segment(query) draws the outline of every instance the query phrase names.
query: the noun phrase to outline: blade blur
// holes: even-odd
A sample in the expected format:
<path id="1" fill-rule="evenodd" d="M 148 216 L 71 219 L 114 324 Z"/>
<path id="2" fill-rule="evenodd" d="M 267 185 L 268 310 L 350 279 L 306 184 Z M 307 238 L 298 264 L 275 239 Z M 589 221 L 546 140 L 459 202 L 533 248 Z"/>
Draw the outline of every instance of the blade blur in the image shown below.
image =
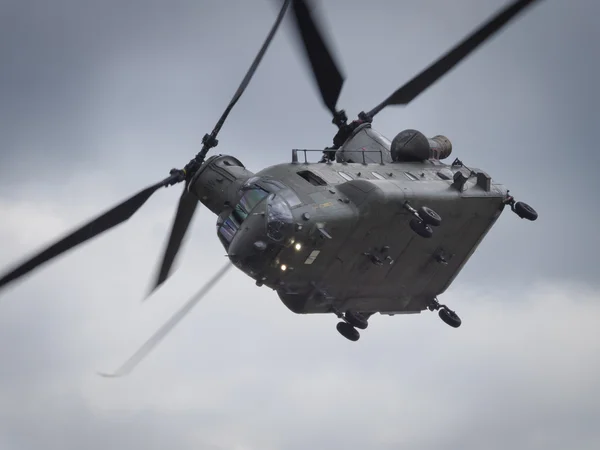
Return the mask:
<path id="1" fill-rule="evenodd" d="M 154 282 L 148 294 L 149 295 L 165 282 L 170 275 L 171 271 L 196 209 L 197 203 L 197 199 L 186 189 L 184 189 L 175 214 L 168 241 Z M 274 37 L 277 30 L 289 6 L 290 0 L 285 1 L 267 37 L 252 64 L 230 102 L 209 136 L 211 139 L 205 139 L 203 148 L 199 155 L 204 155 L 208 149 L 207 142 L 217 142 L 216 138 L 227 117 L 247 87 Z"/>
<path id="2" fill-rule="evenodd" d="M 157 346 L 193 308 L 216 284 L 233 265 L 228 261 L 224 267 L 219 271 L 187 302 L 160 328 L 156 331 L 154 335 L 144 343 L 140 349 L 129 358 L 118 370 L 111 374 L 99 373 L 102 377 L 120 377 L 128 374 Z"/>

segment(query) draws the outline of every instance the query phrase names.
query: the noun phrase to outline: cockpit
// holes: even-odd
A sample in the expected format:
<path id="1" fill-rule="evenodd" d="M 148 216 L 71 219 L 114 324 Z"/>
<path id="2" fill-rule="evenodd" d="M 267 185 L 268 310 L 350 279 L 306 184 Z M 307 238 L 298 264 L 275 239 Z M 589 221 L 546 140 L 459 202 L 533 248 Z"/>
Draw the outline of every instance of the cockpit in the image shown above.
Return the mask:
<path id="1" fill-rule="evenodd" d="M 299 205 L 301 201 L 296 194 L 279 181 L 264 177 L 250 177 L 239 190 L 240 197 L 238 203 L 227 212 L 220 215 L 217 220 L 217 234 L 222 243 L 227 250 L 242 225 L 250 215 L 258 215 L 266 218 L 266 236 L 272 241 L 279 242 L 283 240 L 286 235 L 292 232 L 293 217 L 291 207 Z M 264 225 L 265 220 L 261 219 Z"/>

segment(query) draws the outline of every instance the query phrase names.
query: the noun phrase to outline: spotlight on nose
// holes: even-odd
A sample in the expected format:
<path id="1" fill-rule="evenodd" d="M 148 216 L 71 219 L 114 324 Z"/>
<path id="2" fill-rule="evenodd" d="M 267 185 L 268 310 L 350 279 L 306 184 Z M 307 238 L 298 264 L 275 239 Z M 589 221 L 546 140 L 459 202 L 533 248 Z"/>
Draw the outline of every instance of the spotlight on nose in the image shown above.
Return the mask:
<path id="1" fill-rule="evenodd" d="M 299 243 L 296 243 L 294 247 L 296 251 L 300 251 L 302 247 L 302 244 L 298 242 Z"/>

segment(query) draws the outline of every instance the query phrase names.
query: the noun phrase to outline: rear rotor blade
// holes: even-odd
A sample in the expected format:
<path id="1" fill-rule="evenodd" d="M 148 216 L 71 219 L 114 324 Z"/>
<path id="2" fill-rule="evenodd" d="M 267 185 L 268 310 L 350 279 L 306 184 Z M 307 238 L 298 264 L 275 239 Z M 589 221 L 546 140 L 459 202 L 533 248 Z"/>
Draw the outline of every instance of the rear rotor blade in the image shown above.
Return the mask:
<path id="1" fill-rule="evenodd" d="M 180 199 L 174 218 L 168 242 L 166 246 L 164 254 L 159 267 L 157 278 L 151 288 L 149 295 L 160 286 L 170 275 L 172 267 L 182 243 L 184 239 L 196 209 L 197 199 L 191 194 L 186 189 Z M 202 161 L 209 148 L 216 145 L 216 138 L 227 117 L 243 93 L 257 69 L 283 18 L 291 0 L 285 0 L 275 22 L 262 46 L 245 76 L 230 102 L 214 128 L 210 135 L 205 136 L 204 144 L 202 149 L 197 158 Z"/>
<path id="2" fill-rule="evenodd" d="M 537 0 L 519 0 L 513 2 L 494 16 L 442 57 L 392 94 L 383 102 L 370 111 L 367 115 L 372 118 L 385 107 L 391 105 L 406 105 L 448 72 L 457 64 L 476 49 L 480 45 L 498 31 L 512 19 Z"/>
<path id="3" fill-rule="evenodd" d="M 306 0 L 293 0 L 293 14 L 296 27 L 303 42 L 306 56 L 310 62 L 315 80 L 319 88 L 324 104 L 331 112 L 334 117 L 336 116 L 336 106 L 344 82 L 344 78 L 335 61 L 331 52 L 326 44 L 322 33 L 319 29 L 316 22 L 311 13 Z"/>
<path id="4" fill-rule="evenodd" d="M 154 335 L 144 343 L 140 349 L 129 358 L 118 370 L 111 374 L 99 373 L 104 377 L 120 377 L 126 375 L 132 371 L 141 361 L 145 357 L 157 346 L 192 309 L 210 290 L 225 274 L 232 266 L 229 260 L 226 265 L 205 284 L 200 291 L 187 302 L 160 328 L 156 331 Z"/>
<path id="5" fill-rule="evenodd" d="M 0 289 L 9 283 L 19 278 L 54 258 L 98 235 L 126 221 L 160 188 L 172 184 L 178 180 L 177 175 L 173 175 L 168 178 L 154 185 L 150 186 L 131 197 L 95 219 L 89 222 L 28 260 L 0 278 Z"/>

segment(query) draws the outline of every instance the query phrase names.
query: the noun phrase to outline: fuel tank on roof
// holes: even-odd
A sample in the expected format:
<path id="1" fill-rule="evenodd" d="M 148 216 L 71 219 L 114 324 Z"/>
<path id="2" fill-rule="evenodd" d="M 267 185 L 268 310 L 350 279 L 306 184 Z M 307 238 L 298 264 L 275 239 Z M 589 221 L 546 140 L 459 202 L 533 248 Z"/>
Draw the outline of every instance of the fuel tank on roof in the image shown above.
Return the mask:
<path id="1" fill-rule="evenodd" d="M 394 162 L 422 161 L 430 159 L 439 160 L 447 158 L 452 153 L 452 145 L 450 140 L 446 137 L 441 135 L 437 135 L 432 138 L 428 138 L 422 133 L 416 130 L 408 129 L 397 134 L 391 144 L 391 157 Z"/>

